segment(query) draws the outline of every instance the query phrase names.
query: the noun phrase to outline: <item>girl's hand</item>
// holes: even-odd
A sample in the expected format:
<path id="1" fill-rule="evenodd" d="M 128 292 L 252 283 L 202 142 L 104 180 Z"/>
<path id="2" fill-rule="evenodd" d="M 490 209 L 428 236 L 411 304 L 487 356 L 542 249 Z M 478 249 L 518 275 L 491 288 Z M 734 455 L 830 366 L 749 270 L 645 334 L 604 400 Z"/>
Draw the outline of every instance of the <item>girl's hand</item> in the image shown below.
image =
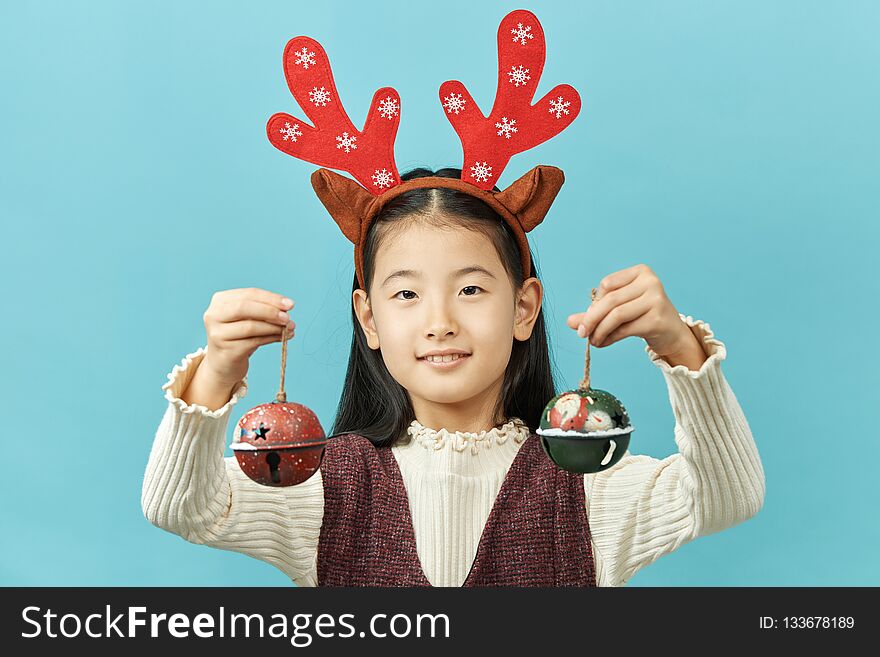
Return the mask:
<path id="1" fill-rule="evenodd" d="M 701 354 L 702 349 L 694 335 L 680 317 L 678 312 L 666 295 L 660 280 L 648 266 L 641 264 L 605 276 L 598 286 L 596 298 L 586 312 L 573 314 L 568 317 L 567 325 L 577 330 L 580 337 L 589 337 L 591 345 L 597 347 L 608 346 L 627 336 L 637 336 L 643 338 L 658 355 L 666 357 L 692 352 L 694 345 Z"/>
<path id="2" fill-rule="evenodd" d="M 203 316 L 207 337 L 207 352 L 201 365 L 208 368 L 221 384 L 233 385 L 243 378 L 248 369 L 249 359 L 259 346 L 280 341 L 285 325 L 291 338 L 294 334 L 295 324 L 287 313 L 293 306 L 293 301 L 286 299 L 281 295 L 255 288 L 242 288 L 215 292 Z"/>

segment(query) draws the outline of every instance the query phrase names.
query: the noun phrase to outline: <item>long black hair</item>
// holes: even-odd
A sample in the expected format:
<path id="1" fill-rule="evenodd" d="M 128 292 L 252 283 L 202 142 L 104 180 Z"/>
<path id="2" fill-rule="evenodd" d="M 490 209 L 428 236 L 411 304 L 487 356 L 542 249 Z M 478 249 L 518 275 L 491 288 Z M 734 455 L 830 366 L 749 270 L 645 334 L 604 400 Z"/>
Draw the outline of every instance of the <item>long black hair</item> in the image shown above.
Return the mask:
<path id="1" fill-rule="evenodd" d="M 415 218 L 440 226 L 455 226 L 481 232 L 492 241 L 515 289 L 519 290 L 526 278 L 539 275 L 531 253 L 531 271 L 525 277 L 515 236 L 501 217 L 489 206 L 477 198 L 452 189 L 440 188 L 422 188 L 403 193 L 386 205 L 372 223 L 364 243 L 363 263 L 365 286 L 369 290 L 374 273 L 375 256 L 383 239 Z M 353 335 L 347 372 L 331 434 L 358 433 L 379 446 L 388 446 L 400 439 L 405 439 L 407 427 L 416 419 L 408 393 L 389 373 L 379 350 L 370 349 L 352 304 Z M 533 432 L 538 428 L 545 404 L 556 394 L 542 304 L 530 337 L 527 341 L 514 340 L 495 414 L 497 428 L 514 417 L 523 420 Z M 421 167 L 402 174 L 400 179 L 408 180 L 430 176 L 460 179 L 462 169 L 444 168 L 435 172 Z M 351 293 L 360 287 L 355 273 Z"/>

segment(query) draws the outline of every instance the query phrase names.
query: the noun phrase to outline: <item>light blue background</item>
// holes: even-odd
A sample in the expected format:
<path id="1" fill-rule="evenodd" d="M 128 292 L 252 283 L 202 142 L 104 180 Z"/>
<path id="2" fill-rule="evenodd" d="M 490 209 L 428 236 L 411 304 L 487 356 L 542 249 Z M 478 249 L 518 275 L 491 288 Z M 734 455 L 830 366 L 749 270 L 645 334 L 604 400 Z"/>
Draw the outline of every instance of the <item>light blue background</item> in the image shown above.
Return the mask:
<path id="1" fill-rule="evenodd" d="M 547 290 L 545 310 L 564 385 L 575 385 L 582 375 L 584 343 L 564 324 L 567 314 L 585 309 L 590 288 L 608 273 L 643 262 L 655 269 L 678 310 L 708 322 L 729 349 L 723 368 L 759 444 L 767 479 L 766 506 L 749 522 L 688 544 L 634 576 L 630 585 L 880 585 L 878 481 L 877 268 L 880 83 L 880 10 L 875 2 L 467 2 L 381 2 L 78 2 L 3 3 L 0 13 L 0 213 L 4 235 L 2 400 L 5 420 L 0 578 L 3 585 L 289 585 L 281 571 L 247 556 L 198 546 L 153 527 L 140 512 L 141 483 L 152 440 L 166 406 L 161 387 L 173 365 L 204 342 L 203 312 L 215 290 L 255 285 L 294 297 L 297 337 L 289 344 L 288 398 L 309 404 L 329 428 L 341 388 L 351 333 L 349 314 L 352 249 L 313 194 L 307 177 L 315 167 L 279 153 L 265 139 L 265 121 L 277 110 L 303 116 L 285 85 L 280 59 L 287 39 L 304 33 L 319 40 L 329 53 L 344 104 L 357 127 L 362 125 L 374 90 L 388 84 L 400 91 L 404 108 L 396 148 L 398 167 L 461 165 L 461 147 L 437 100 L 437 87 L 446 79 L 461 79 L 486 113 L 496 93 L 496 27 L 507 11 L 524 6 L 536 12 L 548 37 L 548 59 L 535 99 L 563 81 L 581 91 L 583 113 L 563 135 L 513 159 L 500 181 L 502 189 L 537 163 L 558 164 L 568 180 L 546 221 L 530 235 Z M 593 353 L 593 376 L 625 400 L 639 428 L 631 450 L 662 458 L 676 451 L 666 383 L 635 337 Z M 229 429 L 248 408 L 272 399 L 278 385 L 279 344 L 253 356 L 250 394 L 234 409 Z"/>

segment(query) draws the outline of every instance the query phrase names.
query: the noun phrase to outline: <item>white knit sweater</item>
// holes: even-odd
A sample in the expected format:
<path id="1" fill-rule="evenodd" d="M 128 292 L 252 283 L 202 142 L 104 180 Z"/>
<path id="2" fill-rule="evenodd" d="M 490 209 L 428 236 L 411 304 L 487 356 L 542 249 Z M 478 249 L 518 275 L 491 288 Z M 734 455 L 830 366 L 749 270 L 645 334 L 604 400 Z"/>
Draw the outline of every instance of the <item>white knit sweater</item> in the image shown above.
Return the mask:
<path id="1" fill-rule="evenodd" d="M 661 460 L 627 452 L 616 465 L 600 473 L 584 475 L 585 501 L 599 586 L 623 586 L 636 572 L 691 540 L 735 525 L 755 515 L 763 505 L 765 486 L 763 467 L 747 421 L 719 366 L 727 349 L 704 322 L 680 315 L 704 346 L 708 359 L 696 373 L 681 365 L 673 367 L 646 345 L 646 352 L 665 377 L 675 420 L 674 438 L 680 451 Z M 163 388 L 168 406 L 156 433 L 142 486 L 142 510 L 151 523 L 194 543 L 245 553 L 278 567 L 298 585 L 315 586 L 317 548 L 323 513 L 323 485 L 320 470 L 304 483 L 284 489 L 257 485 L 241 471 L 234 456 L 223 458 L 231 409 L 247 393 L 247 377 L 243 378 L 224 407 L 212 411 L 201 405 L 186 405 L 180 398 L 206 352 L 203 346 L 173 367 Z M 461 586 L 470 570 L 484 525 L 507 471 L 528 432 L 511 423 L 479 434 L 430 429 L 414 421 L 408 432 L 412 439 L 406 444 L 392 447 L 408 493 L 420 562 L 428 580 L 435 586 Z"/>

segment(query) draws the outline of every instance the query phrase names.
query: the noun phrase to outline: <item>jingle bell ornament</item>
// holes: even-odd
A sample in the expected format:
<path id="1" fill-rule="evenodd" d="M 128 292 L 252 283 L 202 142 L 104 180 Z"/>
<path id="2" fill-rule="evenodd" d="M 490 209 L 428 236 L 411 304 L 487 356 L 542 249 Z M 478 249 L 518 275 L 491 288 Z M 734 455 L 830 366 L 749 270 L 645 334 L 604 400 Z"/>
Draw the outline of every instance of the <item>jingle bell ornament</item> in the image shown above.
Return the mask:
<path id="1" fill-rule="evenodd" d="M 266 486 L 281 487 L 299 484 L 311 477 L 320 466 L 327 440 L 316 414 L 306 406 L 293 402 L 287 402 L 284 390 L 284 376 L 286 359 L 287 327 L 282 336 L 282 355 L 281 386 L 275 401 L 252 408 L 238 422 L 236 435 L 231 447 L 242 470 L 253 481 Z"/>
<path id="2" fill-rule="evenodd" d="M 590 386 L 589 363 L 589 339 L 586 346 L 585 376 L 578 389 L 560 394 L 549 401 L 542 414 L 538 433 L 544 451 L 555 464 L 567 471 L 581 473 L 593 473 L 608 469 L 618 462 L 628 448 L 633 429 L 627 411 L 619 399 L 610 393 Z M 593 288 L 591 300 L 595 301 L 596 292 Z"/>

